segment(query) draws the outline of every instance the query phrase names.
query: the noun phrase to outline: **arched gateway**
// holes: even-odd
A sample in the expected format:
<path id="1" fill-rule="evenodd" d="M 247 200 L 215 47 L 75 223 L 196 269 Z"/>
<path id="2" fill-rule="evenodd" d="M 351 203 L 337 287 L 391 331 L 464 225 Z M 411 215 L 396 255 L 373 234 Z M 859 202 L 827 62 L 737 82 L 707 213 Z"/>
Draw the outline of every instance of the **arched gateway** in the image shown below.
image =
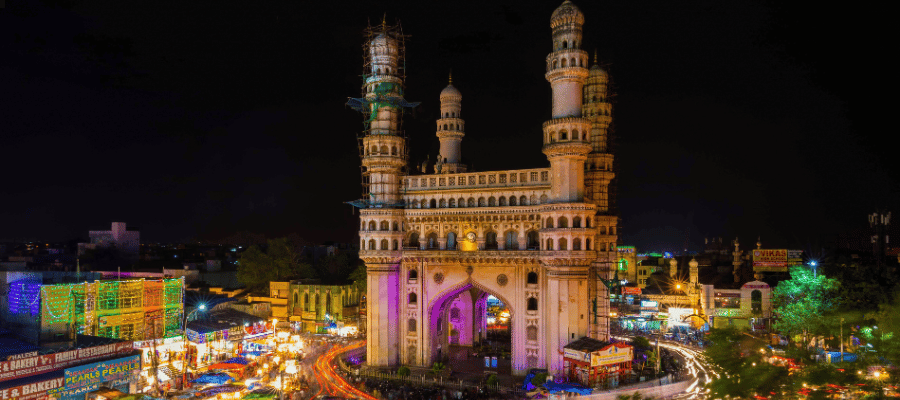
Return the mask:
<path id="1" fill-rule="evenodd" d="M 364 198 L 350 203 L 360 208 L 360 255 L 367 267 L 367 364 L 377 367 L 428 366 L 444 357 L 451 346 L 470 346 L 484 339 L 486 299 L 492 294 L 510 309 L 511 370 L 515 374 L 525 374 L 529 368 L 547 368 L 553 374 L 563 371 L 563 346 L 584 336 L 608 339 L 608 296 L 603 280 L 608 279 L 615 261 L 618 219 L 611 208 L 608 187 L 612 178 L 613 155 L 608 152 L 607 130 L 611 120 L 607 93 L 608 75 L 595 61 L 589 71 L 587 53 L 580 48 L 584 16 L 574 4 L 566 0 L 550 16 L 554 47 L 546 60 L 546 78 L 553 88 L 552 119 L 543 124 L 543 151 L 551 166 L 535 169 L 470 172 L 459 157 L 466 126 L 461 114 L 462 93 L 450 83 L 440 94 L 441 118 L 435 123 L 441 151 L 433 170 L 425 163 L 417 174 L 408 173 L 406 138 L 401 125 L 403 108 L 417 106 L 404 100 L 404 37 L 398 24 L 368 27 L 363 96 L 347 103 L 364 114 L 366 129 L 360 140 Z"/>

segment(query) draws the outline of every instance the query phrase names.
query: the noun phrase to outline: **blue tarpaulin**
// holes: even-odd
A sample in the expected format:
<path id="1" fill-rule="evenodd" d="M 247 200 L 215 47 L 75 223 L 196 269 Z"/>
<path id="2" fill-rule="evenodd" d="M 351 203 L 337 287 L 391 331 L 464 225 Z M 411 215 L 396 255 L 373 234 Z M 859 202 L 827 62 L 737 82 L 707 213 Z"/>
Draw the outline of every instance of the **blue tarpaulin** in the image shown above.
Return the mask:
<path id="1" fill-rule="evenodd" d="M 250 362 L 249 361 L 242 357 L 234 357 L 223 362 L 223 363 L 230 364 L 237 364 L 246 365 Z"/>
<path id="2" fill-rule="evenodd" d="M 577 393 L 583 395 L 588 395 L 592 393 L 593 389 L 585 387 L 581 385 L 549 382 L 547 382 L 543 385 L 549 392 L 554 393 L 560 391 L 564 391 L 568 392 Z"/>
<path id="3" fill-rule="evenodd" d="M 218 384 L 222 384 L 236 380 L 229 375 L 222 373 L 209 373 L 203 375 L 192 381 L 192 383 Z"/>
<path id="4" fill-rule="evenodd" d="M 529 391 L 535 389 L 535 385 L 530 381 L 538 374 L 543 373 L 547 374 L 545 373 L 549 372 L 545 369 L 531 369 L 525 377 L 523 387 L 522 385 L 522 390 Z"/>
<path id="5" fill-rule="evenodd" d="M 841 362 L 841 352 L 826 352 L 826 357 L 829 357 L 832 363 L 836 363 Z M 843 362 L 852 362 L 857 361 L 858 358 L 856 354 L 844 352 L 843 355 Z"/>

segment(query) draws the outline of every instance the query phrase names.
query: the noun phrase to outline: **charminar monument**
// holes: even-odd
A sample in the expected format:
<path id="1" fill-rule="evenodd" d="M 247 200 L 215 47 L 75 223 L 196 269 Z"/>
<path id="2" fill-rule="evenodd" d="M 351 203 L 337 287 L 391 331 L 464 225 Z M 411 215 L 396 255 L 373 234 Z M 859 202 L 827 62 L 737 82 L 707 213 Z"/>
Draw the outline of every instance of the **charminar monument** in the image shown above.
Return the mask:
<path id="1" fill-rule="evenodd" d="M 435 125 L 441 152 L 433 170 L 409 173 L 407 139 L 402 128 L 403 109 L 418 105 L 404 100 L 405 38 L 400 27 L 383 24 L 366 29 L 363 95 L 347 103 L 364 114 L 365 128 L 359 138 L 364 198 L 350 203 L 360 208 L 360 255 L 367 268 L 367 363 L 373 367 L 428 366 L 447 355 L 451 345 L 468 346 L 483 340 L 486 333 L 485 307 L 488 294 L 500 299 L 510 309 L 511 361 L 513 374 L 524 374 L 531 368 L 546 368 L 553 374 L 563 371 L 563 346 L 585 336 L 608 340 L 609 294 L 603 281 L 611 278 L 616 255 L 618 216 L 611 214 L 608 187 L 612 178 L 613 155 L 608 151 L 608 128 L 611 123 L 607 73 L 582 48 L 583 13 L 571 2 L 566 0 L 551 14 L 552 48 L 546 57 L 546 78 L 552 89 L 552 119 L 543 123 L 543 148 L 550 166 L 541 169 L 470 172 L 459 158 L 466 130 L 461 92 L 450 83 L 440 94 L 441 114 Z"/>

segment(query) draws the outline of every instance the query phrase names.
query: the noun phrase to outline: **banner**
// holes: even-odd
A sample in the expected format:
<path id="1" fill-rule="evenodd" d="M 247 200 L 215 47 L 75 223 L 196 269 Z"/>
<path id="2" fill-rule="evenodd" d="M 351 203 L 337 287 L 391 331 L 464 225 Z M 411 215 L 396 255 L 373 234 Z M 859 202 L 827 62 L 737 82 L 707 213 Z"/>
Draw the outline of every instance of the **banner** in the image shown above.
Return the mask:
<path id="1" fill-rule="evenodd" d="M 100 346 L 96 346 L 61 352 L 6 361 L 0 363 L 0 381 L 26 377 L 61 369 L 73 365 L 117 355 L 125 355 L 135 350 L 131 341 Z"/>
<path id="2" fill-rule="evenodd" d="M 65 370 L 64 375 L 65 382 L 64 385 L 66 390 L 97 384 L 108 381 L 122 379 L 128 376 L 138 374 L 141 369 L 140 355 L 136 355 L 117 359 L 70 368 Z"/>
<path id="3" fill-rule="evenodd" d="M 787 271 L 788 251 L 784 249 L 769 250 L 761 249 L 752 250 L 753 262 L 753 267 L 754 271 Z"/>
<path id="4" fill-rule="evenodd" d="M 642 293 L 640 287 L 622 287 L 622 294 L 625 295 L 639 295 Z"/>

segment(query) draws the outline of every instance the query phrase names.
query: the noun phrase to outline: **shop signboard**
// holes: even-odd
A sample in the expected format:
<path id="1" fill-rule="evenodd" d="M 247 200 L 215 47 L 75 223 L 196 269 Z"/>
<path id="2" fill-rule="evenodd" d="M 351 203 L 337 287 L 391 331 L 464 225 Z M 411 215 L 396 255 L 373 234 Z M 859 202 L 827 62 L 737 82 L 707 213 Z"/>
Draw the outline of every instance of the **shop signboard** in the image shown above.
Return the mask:
<path id="1" fill-rule="evenodd" d="M 787 270 L 788 262 L 788 250 L 784 249 L 758 249 L 752 250 L 753 262 L 753 267 L 754 271 L 769 271 L 782 272 Z"/>
<path id="2" fill-rule="evenodd" d="M 632 360 L 632 347 L 624 344 L 613 344 L 592 353 L 590 362 L 592 367 L 616 364 L 627 362 Z"/>
<path id="3" fill-rule="evenodd" d="M 0 399 L 5 400 L 11 399 L 20 400 L 28 400 L 32 399 L 45 398 L 49 392 L 63 387 L 63 378 L 53 378 L 46 380 L 4 389 L 0 389 Z"/>
<path id="4" fill-rule="evenodd" d="M 641 288 L 639 287 L 622 287 L 622 294 L 627 295 L 641 295 Z"/>
<path id="5" fill-rule="evenodd" d="M 61 369 L 77 364 L 118 355 L 124 355 L 133 351 L 133 343 L 129 341 L 106 345 L 89 347 L 43 355 L 37 355 L 30 357 L 0 362 L 0 381 L 21 378 Z"/>
<path id="6" fill-rule="evenodd" d="M 66 390 L 74 389 L 113 380 L 119 380 L 139 373 L 141 369 L 140 355 L 135 355 L 127 357 L 95 363 L 69 368 L 65 370 L 64 375 L 65 383 L 64 385 Z"/>
<path id="7" fill-rule="evenodd" d="M 803 250 L 787 250 L 787 264 L 790 266 L 802 265 L 803 262 L 802 257 Z"/>

